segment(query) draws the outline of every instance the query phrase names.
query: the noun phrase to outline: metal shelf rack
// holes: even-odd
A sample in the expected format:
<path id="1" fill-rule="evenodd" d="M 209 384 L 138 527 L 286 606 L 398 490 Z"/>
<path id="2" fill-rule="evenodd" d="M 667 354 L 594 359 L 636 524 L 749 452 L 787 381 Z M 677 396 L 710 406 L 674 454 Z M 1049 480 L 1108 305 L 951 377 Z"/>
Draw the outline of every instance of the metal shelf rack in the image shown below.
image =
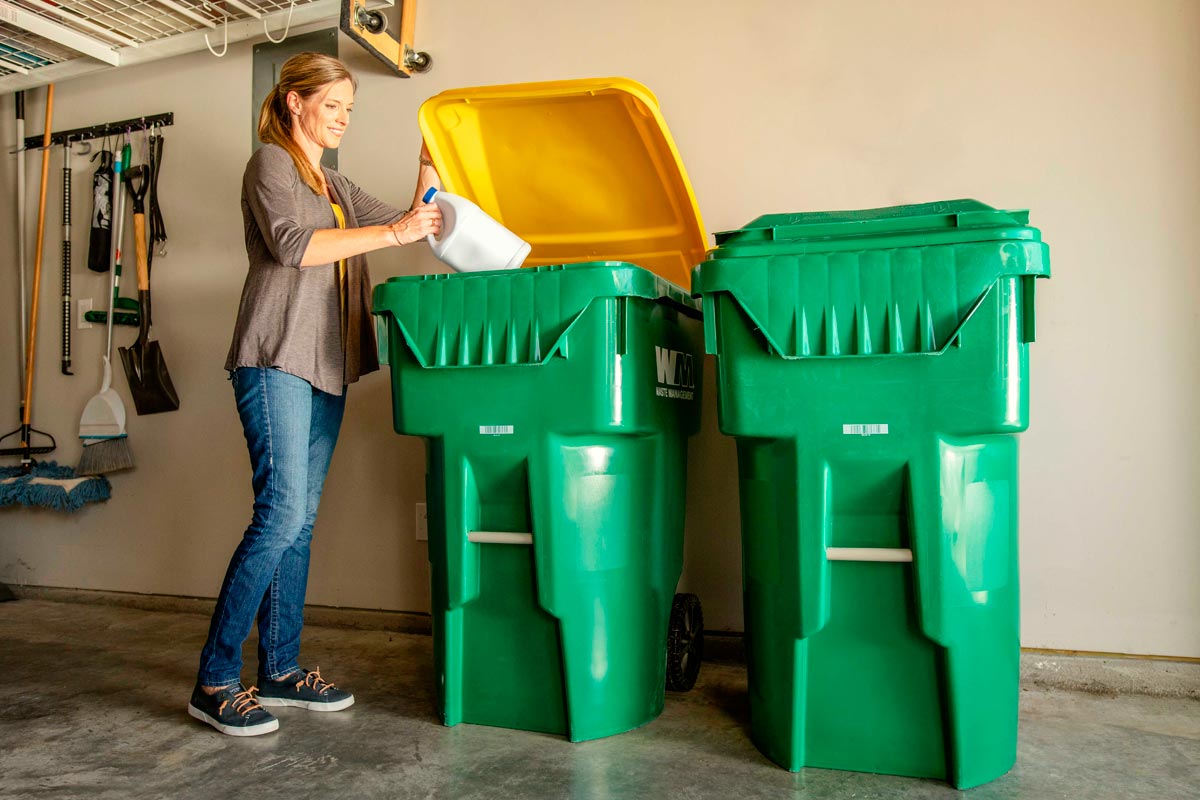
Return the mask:
<path id="1" fill-rule="evenodd" d="M 0 0 L 0 94 L 31 88 L 103 70 L 165 58 L 263 35 L 279 36 L 289 24 L 292 29 L 327 19 L 333 27 L 338 24 L 342 0 L 56 0 Z M 372 0 L 371 8 L 394 5 L 394 0 Z"/>

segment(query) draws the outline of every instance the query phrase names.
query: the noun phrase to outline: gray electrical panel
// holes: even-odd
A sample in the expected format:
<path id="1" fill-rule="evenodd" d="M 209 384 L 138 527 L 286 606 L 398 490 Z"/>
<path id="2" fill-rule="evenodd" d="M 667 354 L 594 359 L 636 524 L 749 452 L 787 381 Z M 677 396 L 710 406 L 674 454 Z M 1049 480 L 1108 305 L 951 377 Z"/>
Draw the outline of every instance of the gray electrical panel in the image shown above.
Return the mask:
<path id="1" fill-rule="evenodd" d="M 315 52 L 338 57 L 338 29 L 332 28 L 302 35 L 292 36 L 278 44 L 267 42 L 256 45 L 253 50 L 253 68 L 251 122 L 252 152 L 262 146 L 256 133 L 262 104 L 278 80 L 279 71 L 284 62 L 292 56 L 304 52 Z M 322 165 L 337 170 L 337 149 L 325 149 L 322 160 Z"/>

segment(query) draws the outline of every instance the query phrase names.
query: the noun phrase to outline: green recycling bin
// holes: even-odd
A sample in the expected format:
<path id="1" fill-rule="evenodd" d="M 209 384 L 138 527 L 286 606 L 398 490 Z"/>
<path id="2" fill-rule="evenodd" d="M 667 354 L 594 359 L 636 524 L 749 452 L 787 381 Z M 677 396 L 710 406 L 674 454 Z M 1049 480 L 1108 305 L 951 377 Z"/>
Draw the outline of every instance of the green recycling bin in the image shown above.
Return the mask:
<path id="1" fill-rule="evenodd" d="M 654 719 L 663 710 L 668 626 L 682 565 L 687 439 L 698 430 L 703 333 L 696 302 L 684 291 L 642 268 L 612 261 L 497 272 L 394 278 L 376 287 L 373 305 L 391 374 L 396 432 L 426 437 L 429 541 L 436 668 L 443 720 L 564 734 L 576 742 L 626 731 Z"/>
<path id="2" fill-rule="evenodd" d="M 718 248 L 695 270 L 693 290 L 703 298 L 706 350 L 716 357 L 720 428 L 737 439 L 752 737 L 767 757 L 792 771 L 808 766 L 945 779 L 962 789 L 1007 773 L 1016 757 L 1019 661 L 1017 434 L 1028 426 L 1028 347 L 1034 339 L 1034 280 L 1049 276 L 1048 250 L 1024 211 L 1000 211 L 973 200 L 860 211 L 763 216 L 739 231 L 717 234 Z"/>
<path id="3" fill-rule="evenodd" d="M 466 197 L 532 246 L 521 270 L 394 278 L 376 287 L 372 305 L 391 372 L 395 431 L 427 438 L 427 495 L 436 671 L 443 720 L 557 733 L 577 742 L 623 732 L 650 721 L 662 711 L 665 685 L 686 690 L 695 680 L 702 652 L 702 619 L 696 597 L 674 594 L 682 569 L 687 440 L 698 430 L 703 336 L 698 304 L 687 291 L 692 267 L 705 257 L 707 238 L 685 170 L 652 92 L 622 77 L 451 89 L 426 100 L 418 114 L 422 135 L 447 191 Z"/>

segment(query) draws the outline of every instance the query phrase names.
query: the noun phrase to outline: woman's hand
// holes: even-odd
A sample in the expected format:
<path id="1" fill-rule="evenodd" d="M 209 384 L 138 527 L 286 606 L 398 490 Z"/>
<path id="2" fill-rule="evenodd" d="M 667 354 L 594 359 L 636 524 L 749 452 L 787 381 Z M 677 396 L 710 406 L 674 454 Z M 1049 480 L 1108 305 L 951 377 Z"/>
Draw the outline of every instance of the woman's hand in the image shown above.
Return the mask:
<path id="1" fill-rule="evenodd" d="M 391 226 L 391 231 L 397 245 L 405 245 L 422 239 L 431 234 L 435 235 L 441 232 L 442 218 L 440 209 L 435 203 L 419 204 Z"/>

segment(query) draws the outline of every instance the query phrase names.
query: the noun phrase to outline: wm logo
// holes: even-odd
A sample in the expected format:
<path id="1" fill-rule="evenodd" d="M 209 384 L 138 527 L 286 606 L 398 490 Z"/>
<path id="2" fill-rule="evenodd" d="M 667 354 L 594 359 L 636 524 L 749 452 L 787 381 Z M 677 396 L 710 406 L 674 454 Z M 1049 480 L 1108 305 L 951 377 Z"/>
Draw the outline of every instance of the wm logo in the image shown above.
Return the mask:
<path id="1" fill-rule="evenodd" d="M 693 355 L 656 346 L 657 379 L 660 385 L 690 389 L 695 389 L 694 359 Z"/>

